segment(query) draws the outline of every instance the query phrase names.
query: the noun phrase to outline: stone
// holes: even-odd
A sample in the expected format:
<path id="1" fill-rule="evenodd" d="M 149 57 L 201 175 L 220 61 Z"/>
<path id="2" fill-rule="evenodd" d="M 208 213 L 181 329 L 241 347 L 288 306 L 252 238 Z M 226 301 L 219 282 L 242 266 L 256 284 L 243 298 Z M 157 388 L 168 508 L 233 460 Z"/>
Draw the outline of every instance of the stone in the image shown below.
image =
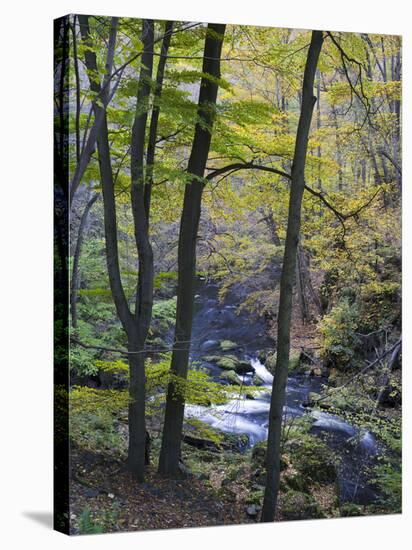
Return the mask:
<path id="1" fill-rule="evenodd" d="M 238 365 L 239 361 L 238 359 L 233 357 L 234 356 L 225 356 L 225 357 L 218 358 L 220 359 L 215 363 L 221 368 L 227 370 L 236 370 Z"/>
<path id="2" fill-rule="evenodd" d="M 322 369 L 318 366 L 313 366 L 310 371 L 310 375 L 313 376 L 321 376 L 322 374 Z"/>
<path id="3" fill-rule="evenodd" d="M 220 379 L 227 382 L 227 383 L 240 386 L 242 384 L 234 370 L 228 370 L 230 371 L 225 371 L 220 375 Z"/>
<path id="4" fill-rule="evenodd" d="M 253 504 L 246 507 L 246 512 L 249 517 L 256 518 L 261 509 L 261 506 Z"/>
<path id="5" fill-rule="evenodd" d="M 245 374 L 250 373 L 254 374 L 255 370 L 255 368 L 251 365 L 249 361 L 243 360 L 238 360 L 238 362 L 236 365 L 235 369 L 238 374 Z"/>
<path id="6" fill-rule="evenodd" d="M 100 492 L 99 490 L 92 488 L 86 488 L 84 491 L 84 495 L 89 498 L 93 498 L 98 496 Z"/>
<path id="7" fill-rule="evenodd" d="M 229 351 L 237 348 L 238 347 L 236 343 L 229 340 L 225 340 L 220 342 L 220 348 L 224 351 Z"/>
<path id="8" fill-rule="evenodd" d="M 216 340 L 207 340 L 201 344 L 201 350 L 203 351 L 207 351 L 218 347 L 218 341 Z"/>

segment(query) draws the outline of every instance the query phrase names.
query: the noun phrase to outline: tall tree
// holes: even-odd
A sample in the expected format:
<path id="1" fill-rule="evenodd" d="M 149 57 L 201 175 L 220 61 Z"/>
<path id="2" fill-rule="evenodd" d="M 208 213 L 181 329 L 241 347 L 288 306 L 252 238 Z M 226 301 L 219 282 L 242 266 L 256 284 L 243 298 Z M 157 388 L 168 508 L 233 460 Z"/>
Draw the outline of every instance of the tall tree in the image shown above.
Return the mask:
<path id="1" fill-rule="evenodd" d="M 134 226 L 134 234 L 139 266 L 135 306 L 134 312 L 130 309 L 122 283 L 119 259 L 115 191 L 110 149 L 106 110 L 96 102 L 94 106 L 96 117 L 101 116 L 100 110 L 104 110 L 102 123 L 97 134 L 97 143 L 103 198 L 107 266 L 111 291 L 118 316 L 127 335 L 128 341 L 130 380 L 128 467 L 140 482 L 144 480 L 146 456 L 145 391 L 145 360 L 144 347 L 151 320 L 153 297 L 153 255 L 148 233 L 148 226 L 144 202 L 144 152 L 153 62 L 153 50 L 154 24 L 152 20 L 142 20 L 142 37 L 143 49 L 138 86 L 137 101 L 131 139 L 131 182 L 130 195 Z M 97 62 L 95 54 L 90 50 L 86 50 L 85 59 L 89 75 L 97 74 Z M 86 40 L 90 33 L 87 16 L 80 16 L 79 20 Z M 110 91 L 100 88 L 100 83 L 91 77 L 91 84 L 97 93 L 103 93 L 103 105 L 105 105 L 104 95 Z"/>
<path id="2" fill-rule="evenodd" d="M 72 328 L 77 328 L 77 322 L 78 318 L 77 309 L 77 304 L 80 281 L 80 270 L 79 266 L 83 242 L 87 225 L 89 214 L 92 207 L 99 197 L 99 193 L 94 193 L 91 197 L 89 196 L 87 200 L 87 203 L 81 216 L 79 226 L 73 257 L 73 263 L 70 286 L 70 307 Z"/>
<path id="3" fill-rule="evenodd" d="M 225 24 L 208 24 L 204 50 L 201 84 L 198 103 L 198 117 L 187 170 L 191 181 L 186 183 L 179 238 L 178 259 L 178 285 L 175 335 L 171 366 L 172 379 L 168 388 L 161 450 L 159 461 L 159 471 L 162 475 L 174 478 L 181 475 L 179 465 L 185 401 L 179 381 L 185 382 L 187 377 L 194 304 L 195 275 L 196 265 L 196 243 L 200 217 L 202 194 L 204 186 L 203 178 L 210 147 L 213 125 L 215 117 L 218 88 L 218 80 L 220 76 L 220 59 L 225 29 Z"/>
<path id="4" fill-rule="evenodd" d="M 269 417 L 269 430 L 266 457 L 266 467 L 267 475 L 262 514 L 262 522 L 274 521 L 278 497 L 280 474 L 281 430 L 287 378 L 290 346 L 290 332 L 292 304 L 293 285 L 296 267 L 296 258 L 300 232 L 302 198 L 305 187 L 305 168 L 309 134 L 313 111 L 316 100 L 313 92 L 314 82 L 318 60 L 323 41 L 323 32 L 313 30 L 305 67 L 302 91 L 302 103 L 296 139 L 292 168 L 292 178 L 289 205 L 287 230 L 280 286 L 280 293 L 278 317 L 277 346 L 277 357 L 273 384 Z"/>

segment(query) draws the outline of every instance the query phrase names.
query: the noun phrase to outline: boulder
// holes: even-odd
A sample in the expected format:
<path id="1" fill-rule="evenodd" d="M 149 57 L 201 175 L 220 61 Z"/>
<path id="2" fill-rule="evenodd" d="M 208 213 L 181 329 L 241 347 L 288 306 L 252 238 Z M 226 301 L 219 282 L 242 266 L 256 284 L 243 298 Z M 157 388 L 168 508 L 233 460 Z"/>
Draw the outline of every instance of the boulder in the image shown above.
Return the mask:
<path id="1" fill-rule="evenodd" d="M 253 367 L 249 361 L 243 360 L 238 360 L 237 365 L 236 363 L 235 371 L 239 374 L 245 374 L 252 373 L 252 375 L 255 371 L 255 368 Z"/>
<path id="2" fill-rule="evenodd" d="M 238 348 L 238 346 L 236 343 L 229 340 L 224 340 L 220 342 L 220 347 L 222 350 L 223 351 L 229 351 Z"/>
<path id="3" fill-rule="evenodd" d="M 232 356 L 224 356 L 219 358 L 219 360 L 215 363 L 221 368 L 227 370 L 236 370 L 238 366 L 239 362 L 239 361 L 236 357 Z"/>
<path id="4" fill-rule="evenodd" d="M 239 386 L 242 384 L 234 370 L 230 370 L 228 371 L 224 371 L 220 376 L 221 381 L 225 381 L 230 384 Z"/>
<path id="5" fill-rule="evenodd" d="M 207 351 L 211 349 L 215 349 L 218 347 L 219 343 L 217 340 L 207 340 L 201 344 L 201 350 L 203 351 Z"/>

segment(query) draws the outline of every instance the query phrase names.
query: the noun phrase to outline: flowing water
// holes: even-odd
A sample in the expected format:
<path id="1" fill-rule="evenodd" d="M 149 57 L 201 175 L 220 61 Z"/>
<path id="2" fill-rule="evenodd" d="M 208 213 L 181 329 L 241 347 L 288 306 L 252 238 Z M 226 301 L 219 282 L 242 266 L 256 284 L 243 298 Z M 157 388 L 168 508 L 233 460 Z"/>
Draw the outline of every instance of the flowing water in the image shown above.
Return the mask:
<path id="1" fill-rule="evenodd" d="M 191 359 L 201 364 L 217 382 L 222 371 L 220 367 L 203 359 L 204 355 L 221 354 L 220 342 L 227 339 L 238 345 L 227 353 L 249 361 L 255 372 L 238 377 L 246 385 L 252 385 L 257 376 L 263 384 L 263 390 L 259 396 L 254 399 L 239 398 L 231 400 L 222 405 L 207 407 L 186 405 L 185 412 L 186 417 L 195 417 L 226 433 L 243 434 L 248 435 L 248 447 L 266 439 L 268 434 L 268 417 L 273 376 L 257 358 L 259 349 L 274 350 L 273 343 L 268 337 L 264 320 L 251 319 L 245 312 L 237 313 L 241 296 L 240 290 L 228 293 L 222 303 L 218 298 L 218 288 L 217 284 L 199 281 L 198 293 L 195 299 L 196 307 L 193 328 Z M 368 469 L 374 462 L 379 449 L 373 435 L 367 431 L 361 431 L 337 416 L 321 411 L 309 411 L 303 405 L 311 391 L 319 392 L 325 380 L 320 377 L 312 377 L 304 375 L 293 375 L 288 378 L 286 393 L 285 415 L 289 418 L 311 415 L 312 423 L 311 432 L 322 438 L 339 457 L 338 478 L 341 500 L 365 504 L 373 501 L 377 496 L 368 474 Z"/>

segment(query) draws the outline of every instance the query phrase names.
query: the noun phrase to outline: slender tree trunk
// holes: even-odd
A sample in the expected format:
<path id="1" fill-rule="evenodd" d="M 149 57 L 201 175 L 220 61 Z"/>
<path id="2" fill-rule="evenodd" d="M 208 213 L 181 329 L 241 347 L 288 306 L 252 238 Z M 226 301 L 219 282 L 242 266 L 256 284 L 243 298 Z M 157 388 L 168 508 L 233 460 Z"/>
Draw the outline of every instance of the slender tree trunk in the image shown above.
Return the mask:
<path id="1" fill-rule="evenodd" d="M 93 92 L 99 95 L 104 108 L 100 108 L 97 102 L 93 102 L 94 120 L 85 144 L 79 155 L 74 174 L 70 185 L 69 200 L 70 206 L 76 191 L 86 170 L 94 151 L 101 125 L 106 122 L 105 117 L 106 108 L 109 102 L 110 92 L 109 80 L 112 71 L 116 42 L 118 22 L 118 18 L 114 17 L 111 20 L 109 40 L 105 70 L 105 77 L 103 80 L 103 93 L 101 84 L 94 78 L 90 78 L 90 87 Z M 90 39 L 89 16 L 79 14 L 78 18 L 81 36 L 86 44 L 90 43 Z M 90 75 L 93 66 L 97 71 L 97 64 L 94 52 L 86 49 L 85 56 L 86 67 Z M 77 54 L 75 57 L 77 62 Z"/>
<path id="2" fill-rule="evenodd" d="M 292 180 L 289 205 L 288 222 L 285 248 L 280 286 L 280 295 L 278 319 L 277 358 L 273 384 L 269 417 L 269 429 L 266 460 L 266 467 L 267 475 L 262 514 L 262 522 L 274 521 L 278 497 L 280 474 L 280 454 L 283 410 L 287 377 L 290 346 L 290 332 L 293 285 L 296 266 L 296 256 L 299 239 L 301 215 L 301 205 L 305 182 L 305 168 L 308 140 L 313 110 L 317 98 L 313 95 L 314 80 L 319 56 L 323 41 L 323 32 L 313 30 L 305 68 L 302 91 L 302 105 L 297 132 L 294 156 L 292 168 Z"/>
<path id="3" fill-rule="evenodd" d="M 203 124 L 197 123 L 187 172 L 195 177 L 186 185 L 180 230 L 178 256 L 178 287 L 175 338 L 171 367 L 172 376 L 185 382 L 187 377 L 193 314 L 196 260 L 196 242 L 200 216 L 202 192 L 204 184 L 198 178 L 203 177 L 209 152 L 218 90 L 218 84 L 215 79 L 220 78 L 220 61 L 225 25 L 209 24 L 205 42 L 203 67 L 202 72 L 212 76 L 214 80 L 204 77 L 201 81 L 198 108 L 198 115 Z M 181 477 L 179 466 L 185 401 L 181 391 L 181 386 L 172 379 L 168 389 L 161 451 L 159 461 L 159 471 L 162 475 L 174 478 Z"/>
<path id="4" fill-rule="evenodd" d="M 158 125 L 160 110 L 159 102 L 162 92 L 165 69 L 173 28 L 174 21 L 167 21 L 165 24 L 165 30 L 164 37 L 161 48 L 161 56 L 158 64 L 156 78 L 156 83 L 154 95 L 154 103 L 152 111 L 149 132 L 146 160 L 146 173 L 144 195 L 144 199 L 147 221 L 149 224 L 149 217 L 153 179 L 153 168 L 155 159 L 157 132 L 158 134 Z"/>
<path id="5" fill-rule="evenodd" d="M 94 103 L 95 118 L 103 117 L 97 133 L 97 143 L 103 198 L 107 266 L 111 291 L 117 313 L 128 338 L 130 376 L 129 393 L 130 398 L 129 411 L 129 440 L 128 467 L 139 481 L 143 481 L 145 474 L 146 438 L 145 415 L 145 362 L 144 347 L 151 320 L 153 293 L 153 256 L 148 234 L 148 225 L 144 202 L 144 147 L 153 60 L 153 45 L 154 25 L 152 20 L 143 20 L 142 25 L 142 40 L 144 47 L 142 55 L 142 65 L 139 79 L 136 114 L 132 130 L 131 147 L 131 200 L 134 223 L 136 248 L 138 252 L 139 264 L 135 311 L 131 312 L 122 284 L 119 260 L 116 207 L 113 172 L 111 161 L 107 119 L 105 107 L 107 103 L 110 91 L 108 86 L 104 87 L 92 77 L 90 84 L 93 91 L 101 94 L 103 107 L 98 102 Z M 97 74 L 97 61 L 93 50 L 86 50 L 85 55 L 86 66 L 90 74 Z M 89 36 L 88 16 L 79 16 L 82 33 L 87 43 Z M 108 56 L 105 74 L 110 75 L 108 66 L 113 60 Z"/>
<path id="6" fill-rule="evenodd" d="M 82 246 L 89 213 L 93 205 L 100 195 L 96 193 L 89 199 L 81 217 L 79 226 L 77 239 L 73 258 L 73 262 L 71 284 L 70 306 L 72 327 L 77 329 L 77 309 L 78 291 L 80 283 L 79 264 Z"/>
<path id="7" fill-rule="evenodd" d="M 276 246 L 280 246 L 281 242 L 278 234 L 277 227 L 273 214 L 273 211 L 271 207 L 269 207 L 267 215 L 263 218 L 266 224 L 269 231 L 271 240 L 274 245 Z"/>
<path id="8" fill-rule="evenodd" d="M 138 480 L 143 482 L 145 473 L 146 457 L 145 391 L 145 356 L 143 352 L 151 321 L 153 300 L 153 279 L 154 275 L 153 254 L 148 231 L 148 213 L 145 209 L 144 196 L 144 159 L 145 137 L 147 123 L 153 66 L 154 20 L 143 20 L 142 25 L 142 40 L 144 48 L 142 56 L 142 65 L 139 80 L 137 100 L 137 110 L 132 130 L 131 147 L 131 200 L 134 223 L 134 233 L 138 256 L 139 269 L 133 329 L 128 331 L 129 343 L 129 351 L 135 351 L 140 352 L 129 356 L 130 374 L 129 392 L 130 396 L 129 415 L 129 443 L 128 466 Z"/>

